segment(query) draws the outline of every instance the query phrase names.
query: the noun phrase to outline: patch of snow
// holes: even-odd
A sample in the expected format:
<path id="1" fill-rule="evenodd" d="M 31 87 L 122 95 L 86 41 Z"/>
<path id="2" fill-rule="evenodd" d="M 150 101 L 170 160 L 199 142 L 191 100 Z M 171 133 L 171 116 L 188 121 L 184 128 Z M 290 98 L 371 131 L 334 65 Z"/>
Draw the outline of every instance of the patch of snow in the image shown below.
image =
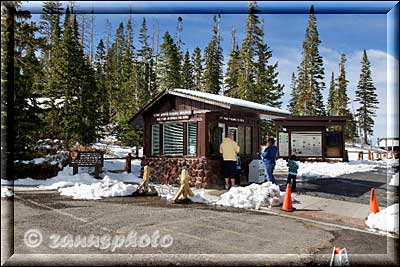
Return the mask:
<path id="1" fill-rule="evenodd" d="M 74 199 L 87 200 L 96 200 L 108 197 L 115 197 L 128 196 L 133 194 L 137 190 L 137 185 L 127 184 L 112 179 L 108 176 L 106 176 L 100 181 L 95 183 L 89 184 L 81 184 L 77 183 L 73 186 L 64 188 L 59 188 L 58 190 L 62 196 L 70 196 Z"/>
<path id="2" fill-rule="evenodd" d="M 389 184 L 389 185 L 394 186 L 399 186 L 399 173 L 397 172 L 396 174 L 392 175 L 392 178 Z"/>
<path id="3" fill-rule="evenodd" d="M 1 198 L 6 198 L 14 196 L 14 192 L 13 191 L 6 187 L 1 187 Z"/>
<path id="4" fill-rule="evenodd" d="M 260 185 L 258 184 L 252 184 L 248 186 L 244 187 L 233 187 L 227 192 L 221 195 L 220 199 L 215 204 L 220 205 L 227 207 L 232 207 L 250 209 L 258 209 L 262 206 L 269 206 L 273 203 L 279 203 L 281 194 L 280 190 L 278 185 L 272 184 L 271 182 L 267 182 Z M 270 200 L 271 198 L 275 198 L 275 200 Z"/>
<path id="5" fill-rule="evenodd" d="M 377 213 L 371 213 L 368 217 L 366 221 L 366 223 L 369 228 L 385 232 L 396 233 L 398 236 L 399 232 L 399 204 L 397 203 L 383 209 Z"/>
<path id="6" fill-rule="evenodd" d="M 320 162 L 299 162 L 298 177 L 314 177 L 325 178 L 342 176 L 342 175 L 360 172 L 368 172 L 376 170 L 378 168 L 382 168 L 386 167 L 390 160 L 384 161 L 369 161 L 365 160 L 363 161 L 337 162 L 338 163 Z M 276 162 L 276 170 L 283 171 L 287 171 L 287 161 L 279 158 Z"/>
<path id="7" fill-rule="evenodd" d="M 179 188 L 171 185 L 161 184 L 152 184 L 156 190 L 158 194 L 161 198 L 166 198 L 167 201 L 169 201 L 173 200 Z"/>
<path id="8" fill-rule="evenodd" d="M 118 158 L 126 157 L 130 152 L 134 157 L 136 149 L 135 147 L 123 146 L 109 144 L 105 144 L 100 142 L 101 143 L 95 143 L 93 146 L 94 148 L 105 151 L 105 157 L 120 157 Z M 139 150 L 139 157 L 143 156 L 143 150 L 141 147 Z"/>
<path id="9" fill-rule="evenodd" d="M 91 174 L 84 172 L 89 170 L 89 168 L 80 168 L 78 174 L 73 175 L 73 168 L 68 166 L 67 165 L 64 169 L 58 172 L 57 176 L 48 179 L 42 180 L 38 180 L 30 178 L 19 179 L 12 181 L 5 180 L 1 179 L 1 185 L 28 186 L 38 186 L 39 188 L 51 190 L 75 185 L 76 183 L 81 184 L 92 184 L 98 182 L 99 180 L 90 175 Z M 141 183 L 142 179 L 138 178 L 140 171 L 140 161 L 135 163 L 132 173 L 128 173 L 124 172 L 120 173 L 112 173 L 105 170 L 104 175 L 109 177 L 120 182 L 135 183 Z"/>
<path id="10" fill-rule="evenodd" d="M 199 190 L 201 191 L 193 190 L 193 192 L 195 195 L 191 197 L 188 197 L 191 201 L 195 203 L 210 204 L 215 204 L 218 200 L 219 199 L 218 197 L 209 195 L 205 190 Z"/>

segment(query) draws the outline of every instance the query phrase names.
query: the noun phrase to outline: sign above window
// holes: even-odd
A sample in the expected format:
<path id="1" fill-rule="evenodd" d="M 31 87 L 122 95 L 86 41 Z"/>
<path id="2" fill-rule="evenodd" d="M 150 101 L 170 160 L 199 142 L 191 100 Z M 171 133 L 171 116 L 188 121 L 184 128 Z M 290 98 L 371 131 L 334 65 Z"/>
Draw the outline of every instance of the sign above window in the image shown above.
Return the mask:
<path id="1" fill-rule="evenodd" d="M 220 116 L 219 119 L 222 120 L 226 121 L 241 122 L 245 122 L 245 119 L 236 117 L 226 116 Z"/>
<path id="2" fill-rule="evenodd" d="M 192 115 L 194 115 L 208 112 L 208 110 L 185 110 L 181 111 L 172 111 L 160 113 L 156 113 L 152 116 L 155 117 L 156 121 L 160 122 L 171 121 L 188 120 L 192 120 L 201 121 L 201 118 L 192 118 Z"/>

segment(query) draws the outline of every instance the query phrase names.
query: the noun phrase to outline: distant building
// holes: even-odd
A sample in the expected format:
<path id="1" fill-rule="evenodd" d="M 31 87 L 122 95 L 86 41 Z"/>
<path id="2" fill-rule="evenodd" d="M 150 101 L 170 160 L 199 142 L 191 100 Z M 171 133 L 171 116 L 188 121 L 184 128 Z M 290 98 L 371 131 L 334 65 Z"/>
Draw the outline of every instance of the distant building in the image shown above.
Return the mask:
<path id="1" fill-rule="evenodd" d="M 378 142 L 378 146 L 379 148 L 391 151 L 399 151 L 399 138 L 380 138 Z"/>

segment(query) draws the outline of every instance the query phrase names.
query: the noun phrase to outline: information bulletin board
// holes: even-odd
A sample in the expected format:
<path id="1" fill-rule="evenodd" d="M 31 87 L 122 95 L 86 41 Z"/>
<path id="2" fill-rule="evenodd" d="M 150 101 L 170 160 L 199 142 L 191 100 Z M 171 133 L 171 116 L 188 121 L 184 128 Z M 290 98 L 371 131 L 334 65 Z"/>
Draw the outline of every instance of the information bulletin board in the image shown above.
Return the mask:
<path id="1" fill-rule="evenodd" d="M 318 157 L 322 156 L 322 132 L 297 132 L 293 131 L 292 133 L 291 131 L 291 143 L 292 153 L 294 153 L 298 156 L 313 156 Z"/>
<path id="2" fill-rule="evenodd" d="M 279 152 L 279 156 L 284 157 L 290 156 L 289 155 L 289 136 L 287 132 L 279 132 L 279 140 L 278 144 Z"/>

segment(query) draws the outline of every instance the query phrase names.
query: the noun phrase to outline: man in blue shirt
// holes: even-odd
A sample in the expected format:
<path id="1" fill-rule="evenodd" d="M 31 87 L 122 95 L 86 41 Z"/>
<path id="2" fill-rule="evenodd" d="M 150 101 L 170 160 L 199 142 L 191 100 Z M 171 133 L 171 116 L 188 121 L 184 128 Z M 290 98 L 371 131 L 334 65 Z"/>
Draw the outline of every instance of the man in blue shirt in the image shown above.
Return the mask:
<path id="1" fill-rule="evenodd" d="M 262 157 L 265 168 L 265 173 L 268 181 L 269 181 L 275 184 L 275 178 L 273 174 L 274 169 L 275 167 L 277 151 L 277 147 L 275 146 L 275 142 L 274 138 L 268 138 L 267 142 L 267 146 L 262 154 L 261 152 L 260 155 Z"/>

